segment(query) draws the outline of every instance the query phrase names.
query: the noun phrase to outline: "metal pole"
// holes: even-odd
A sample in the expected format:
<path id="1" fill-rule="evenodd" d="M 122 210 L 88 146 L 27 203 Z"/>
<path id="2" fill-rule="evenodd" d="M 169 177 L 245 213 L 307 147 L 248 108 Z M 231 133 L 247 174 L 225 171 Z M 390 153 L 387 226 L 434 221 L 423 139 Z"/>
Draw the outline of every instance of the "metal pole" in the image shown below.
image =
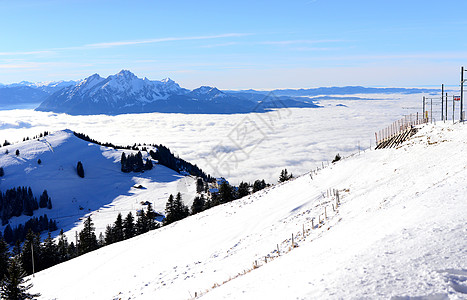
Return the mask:
<path id="1" fill-rule="evenodd" d="M 422 112 L 423 118 L 425 121 L 425 114 L 426 116 L 425 111 L 425 96 L 423 96 L 423 111 Z"/>
<path id="2" fill-rule="evenodd" d="M 430 99 L 431 103 L 430 114 L 430 123 L 433 123 L 432 112 L 432 104 L 433 100 L 431 97 L 431 101 Z"/>
<path id="3" fill-rule="evenodd" d="M 35 265 L 34 260 L 34 254 L 33 247 L 33 243 L 31 240 L 31 249 L 32 261 L 32 265 L 33 277 L 35 277 L 35 270 L 34 263 Z"/>
<path id="4" fill-rule="evenodd" d="M 455 106 L 454 95 L 452 96 L 453 98 L 453 113 L 452 111 L 453 119 L 453 123 L 454 125 L 455 113 L 454 115 L 455 111 Z"/>
<path id="5" fill-rule="evenodd" d="M 463 88 L 464 78 L 463 80 L 464 74 L 464 68 L 462 65 L 461 70 L 461 82 L 460 105 L 460 121 L 462 122 L 464 121 L 463 118 L 462 114 L 463 110 Z"/>
<path id="6" fill-rule="evenodd" d="M 448 118 L 448 93 L 446 93 L 446 121 Z"/>
<path id="7" fill-rule="evenodd" d="M 443 99 L 444 95 L 444 84 L 442 84 L 441 102 L 442 106 L 441 111 L 441 120 L 445 121 L 444 114 L 444 97 Z"/>

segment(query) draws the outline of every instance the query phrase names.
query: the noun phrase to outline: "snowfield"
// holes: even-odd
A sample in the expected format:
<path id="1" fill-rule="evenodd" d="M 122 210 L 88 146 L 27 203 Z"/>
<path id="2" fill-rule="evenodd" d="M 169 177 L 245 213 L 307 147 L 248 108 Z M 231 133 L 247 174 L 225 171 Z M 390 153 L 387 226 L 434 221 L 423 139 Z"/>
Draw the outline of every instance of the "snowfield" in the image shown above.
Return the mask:
<path id="1" fill-rule="evenodd" d="M 467 142 L 467 125 L 438 124 L 425 126 L 410 140 L 398 148 L 361 152 L 322 169 L 272 187 L 245 198 L 214 208 L 157 230 L 92 252 L 38 273 L 32 280 L 34 284 L 33 292 L 40 292 L 43 299 L 189 299 L 195 297 L 208 299 L 467 299 L 467 156 L 463 154 Z M 340 197 L 339 207 L 335 210 L 337 202 L 333 189 L 338 189 Z"/>
<path id="2" fill-rule="evenodd" d="M 151 202 L 155 210 L 164 213 L 165 205 L 170 194 L 180 192 L 186 204 L 191 205 L 196 192 L 195 179 L 189 176 L 184 176 L 164 166 L 155 164 L 152 170 L 141 173 L 122 173 L 120 159 L 123 152 L 137 154 L 132 150 L 118 150 L 101 146 L 79 139 L 69 130 L 63 130 L 52 133 L 45 137 L 27 141 L 0 148 L 0 165 L 4 168 L 5 176 L 0 178 L 0 189 L 3 193 L 8 189 L 20 186 L 30 186 L 34 194 L 38 199 L 45 188 L 52 200 L 52 209 L 43 208 L 33 213 L 37 217 L 44 214 L 57 221 L 58 228 L 64 230 L 70 241 L 74 241 L 75 233 L 82 229 L 82 222 L 87 216 L 91 216 L 96 228 L 97 236 L 100 232 L 104 232 L 107 225 L 113 223 L 120 212 L 124 218 L 130 211 L 135 215 L 136 211 L 145 207 L 141 202 Z M 26 222 L 30 217 L 23 215 L 19 217 L 14 217 L 9 221 L 12 226 Z M 76 169 L 78 161 L 83 162 L 85 178 L 78 177 Z M 144 162 L 148 156 L 147 152 L 142 151 Z M 16 150 L 20 150 L 20 156 L 15 155 Z M 2 233 L 5 226 L 0 226 Z M 42 164 L 37 164 L 40 158 Z M 144 188 L 134 188 L 140 185 Z M 4 154 L 8 150 L 9 154 Z"/>

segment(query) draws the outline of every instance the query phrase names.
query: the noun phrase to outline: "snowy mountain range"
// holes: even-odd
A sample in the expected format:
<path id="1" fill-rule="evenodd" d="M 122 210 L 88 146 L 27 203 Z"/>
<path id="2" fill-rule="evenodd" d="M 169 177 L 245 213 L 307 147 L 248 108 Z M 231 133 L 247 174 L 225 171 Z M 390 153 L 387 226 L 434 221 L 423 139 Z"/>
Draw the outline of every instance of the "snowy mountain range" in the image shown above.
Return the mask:
<path id="1" fill-rule="evenodd" d="M 290 90 L 258 91 L 253 90 L 233 91 L 222 91 L 214 87 L 204 86 L 190 91 L 168 78 L 159 81 L 139 78 L 128 70 L 123 70 L 118 73 L 104 78 L 97 74 L 92 75 L 80 81 L 64 81 L 41 83 L 22 82 L 8 85 L 0 85 L 0 108 L 10 106 L 14 104 L 31 104 L 36 106 L 40 103 L 36 110 L 41 111 L 48 111 L 78 115 L 140 113 L 152 112 L 197 114 L 201 113 L 212 114 L 221 114 L 263 112 L 282 107 L 316 108 L 323 95 L 339 95 L 387 93 L 431 93 L 439 91 L 430 89 L 378 88 L 368 88 L 356 86 Z M 337 99 L 345 101 L 346 97 L 332 96 Z M 348 99 L 355 100 L 356 96 Z"/>
<path id="2" fill-rule="evenodd" d="M 238 200 L 215 207 L 172 224 L 128 240 L 110 245 L 40 272 L 32 278 L 33 292 L 40 292 L 43 299 L 196 299 L 328 299 L 464 299 L 467 292 L 467 241 L 466 228 L 467 156 L 459 155 L 465 147 L 467 127 L 460 125 L 426 125 L 410 140 L 396 148 L 362 152 L 346 158 L 319 170 L 314 170 L 290 181 L 279 184 Z M 57 137 L 49 141 L 58 150 L 65 139 Z M 100 159 L 114 160 L 117 154 L 106 151 Z M 444 157 L 431 161 L 426 157 Z M 70 172 L 68 164 L 63 168 Z M 48 151 L 51 160 L 54 154 Z M 118 199 L 124 201 L 126 195 Z"/>
<path id="3" fill-rule="evenodd" d="M 71 86 L 66 87 L 45 99 L 36 110 L 59 112 L 74 115 L 108 114 L 112 115 L 126 113 L 158 112 L 173 113 L 234 113 L 263 112 L 275 107 L 267 101 L 261 105 L 257 102 L 223 92 L 214 87 L 204 86 L 191 91 L 183 88 L 169 78 L 159 81 L 153 81 L 139 78 L 129 71 L 123 70 L 116 74 L 103 78 L 95 74 Z M 318 107 L 313 102 L 300 101 L 302 107 Z"/>

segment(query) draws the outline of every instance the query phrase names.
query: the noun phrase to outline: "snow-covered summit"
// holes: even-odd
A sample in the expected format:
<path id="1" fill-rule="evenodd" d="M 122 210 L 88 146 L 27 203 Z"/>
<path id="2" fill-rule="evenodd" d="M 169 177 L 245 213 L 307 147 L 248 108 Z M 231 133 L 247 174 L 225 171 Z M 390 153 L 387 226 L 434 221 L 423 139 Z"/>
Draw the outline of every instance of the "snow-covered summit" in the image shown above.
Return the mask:
<path id="1" fill-rule="evenodd" d="M 155 231 L 101 249 L 35 274 L 33 291 L 42 293 L 42 299 L 115 299 L 152 299 L 156 298 L 187 299 L 199 296 L 204 299 L 464 299 L 467 289 L 467 240 L 466 229 L 467 157 L 462 155 L 467 137 L 467 127 L 463 125 L 426 125 L 410 140 L 398 148 L 368 151 L 344 159 L 321 170 L 307 174 L 236 201 L 216 207 Z M 339 191 L 339 202 L 334 194 L 335 189 Z"/>

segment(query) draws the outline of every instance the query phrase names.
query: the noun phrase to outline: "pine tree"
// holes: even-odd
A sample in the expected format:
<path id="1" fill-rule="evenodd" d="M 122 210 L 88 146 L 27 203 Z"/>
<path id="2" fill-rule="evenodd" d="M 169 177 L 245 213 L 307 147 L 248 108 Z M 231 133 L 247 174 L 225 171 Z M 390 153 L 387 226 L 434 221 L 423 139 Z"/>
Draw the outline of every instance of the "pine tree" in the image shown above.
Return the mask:
<path id="1" fill-rule="evenodd" d="M 78 161 L 77 166 L 77 173 L 79 177 L 84 178 L 84 168 L 82 163 L 80 162 L 82 161 Z"/>
<path id="2" fill-rule="evenodd" d="M 113 232 L 113 227 L 111 225 L 107 225 L 106 227 L 104 240 L 106 245 L 109 245 L 115 242 L 115 240 Z"/>
<path id="3" fill-rule="evenodd" d="M 84 221 L 84 227 L 81 232 L 80 230 L 79 237 L 78 251 L 80 255 L 81 254 L 87 253 L 96 249 L 97 249 L 98 244 L 97 243 L 97 238 L 95 234 L 95 229 L 94 225 L 90 216 Z"/>
<path id="4" fill-rule="evenodd" d="M 4 171 L 3 167 L 0 167 L 0 177 L 3 177 L 4 175 Z"/>
<path id="5" fill-rule="evenodd" d="M 195 198 L 192 205 L 191 210 L 191 214 L 193 215 L 200 212 L 204 210 L 205 204 L 205 200 L 203 195 L 195 197 Z"/>
<path id="6" fill-rule="evenodd" d="M 147 158 L 146 161 L 144 168 L 146 170 L 152 170 L 153 168 L 153 164 L 151 159 Z"/>
<path id="7" fill-rule="evenodd" d="M 239 185 L 238 190 L 238 198 L 241 198 L 246 196 L 249 195 L 249 188 L 250 188 L 249 184 L 245 182 L 241 182 Z"/>
<path id="8" fill-rule="evenodd" d="M 332 163 L 334 163 L 342 159 L 341 158 L 341 157 L 339 153 L 338 153 L 332 161 Z"/>
<path id="9" fill-rule="evenodd" d="M 152 207 L 152 205 L 153 204 L 149 203 L 147 208 L 146 215 L 147 224 L 148 230 L 153 230 L 157 228 L 158 228 L 158 224 L 156 224 L 155 217 L 156 219 L 156 214 Z"/>
<path id="10" fill-rule="evenodd" d="M 231 201 L 235 199 L 234 191 L 233 187 L 228 183 L 227 182 L 223 182 L 220 187 L 219 190 L 219 199 L 220 203 L 226 203 Z"/>
<path id="11" fill-rule="evenodd" d="M 6 273 L 6 272 L 8 268 L 10 254 L 8 245 L 3 238 L 0 238 L 0 282 Z"/>
<path id="12" fill-rule="evenodd" d="M 14 300 L 35 299 L 41 295 L 39 294 L 31 294 L 27 291 L 34 285 L 30 284 L 27 284 L 29 280 L 25 280 L 24 278 L 26 274 L 22 267 L 21 262 L 18 258 L 11 258 L 9 266 L 7 272 L 7 276 L 5 276 L 1 283 L 0 294 L 2 299 Z"/>
<path id="13" fill-rule="evenodd" d="M 175 220 L 175 216 L 176 212 L 174 206 L 174 198 L 172 194 L 171 194 L 168 199 L 167 203 L 166 204 L 166 211 L 165 209 L 166 214 L 164 222 L 164 224 L 168 225 L 169 224 L 174 222 Z"/>
<path id="14" fill-rule="evenodd" d="M 122 241 L 124 238 L 123 226 L 123 222 L 121 213 L 119 213 L 115 222 L 114 223 L 112 230 L 113 230 L 114 240 L 116 242 Z"/>
<path id="15" fill-rule="evenodd" d="M 264 179 L 262 180 L 256 180 L 253 185 L 253 193 L 254 193 L 265 188 L 267 186 L 264 180 Z"/>
<path id="16" fill-rule="evenodd" d="M 49 201 L 51 201 L 48 195 L 47 190 L 44 190 L 42 194 L 39 199 L 39 206 L 40 208 L 44 208 L 47 207 Z"/>
<path id="17" fill-rule="evenodd" d="M 284 182 L 290 180 L 290 179 L 294 177 L 293 176 L 291 173 L 289 176 L 287 169 L 283 169 L 281 172 L 279 179 L 279 182 Z"/>
<path id="18" fill-rule="evenodd" d="M 51 236 L 51 235 L 50 231 L 47 238 L 45 239 L 40 253 L 39 266 L 38 270 L 41 270 L 46 269 L 59 263 L 60 262 L 58 248 Z"/>
<path id="19" fill-rule="evenodd" d="M 38 159 L 37 163 L 40 165 L 42 163 L 41 159 Z"/>
<path id="20" fill-rule="evenodd" d="M 28 230 L 25 241 L 23 245 L 20 257 L 21 257 L 22 266 L 27 274 L 32 274 L 33 270 L 32 251 L 34 251 L 34 255 L 35 269 L 36 272 L 40 270 L 40 267 L 38 263 L 39 259 L 41 256 L 42 248 L 40 242 L 40 236 L 38 233 L 34 233 L 32 230 Z"/>
<path id="21" fill-rule="evenodd" d="M 13 230 L 12 229 L 9 223 L 5 228 L 4 230 L 3 237 L 5 241 L 9 244 L 13 244 L 14 240 Z"/>
<path id="22" fill-rule="evenodd" d="M 133 215 L 130 211 L 123 222 L 123 227 L 124 239 L 128 239 L 133 237 L 135 234 L 135 227 Z"/>
<path id="23" fill-rule="evenodd" d="M 69 255 L 68 251 L 69 245 L 66 237 L 63 231 L 63 229 L 61 229 L 59 234 L 57 248 L 58 258 L 60 262 L 63 262 L 69 259 Z"/>
<path id="24" fill-rule="evenodd" d="M 18 156 L 20 155 L 20 152 L 18 148 L 15 153 L 17 157 Z"/>

